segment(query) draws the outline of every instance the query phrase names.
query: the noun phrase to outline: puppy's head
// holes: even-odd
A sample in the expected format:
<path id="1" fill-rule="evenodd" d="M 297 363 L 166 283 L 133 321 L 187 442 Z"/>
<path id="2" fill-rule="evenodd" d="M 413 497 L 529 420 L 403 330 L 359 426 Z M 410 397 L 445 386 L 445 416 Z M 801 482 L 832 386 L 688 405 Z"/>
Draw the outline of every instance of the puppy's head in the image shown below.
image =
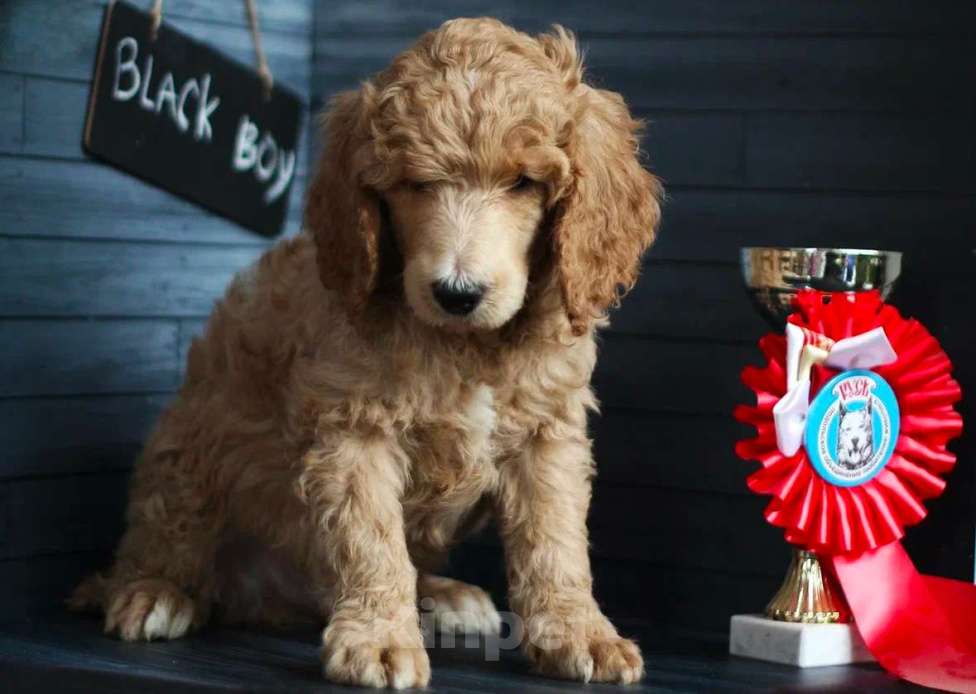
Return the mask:
<path id="1" fill-rule="evenodd" d="M 306 227 L 316 236 L 321 280 L 342 295 L 350 312 L 361 311 L 388 272 L 399 278 L 408 304 L 421 321 L 455 330 L 494 330 L 509 321 L 525 302 L 530 281 L 542 282 L 542 273 L 554 272 L 573 331 L 580 334 L 635 282 L 641 253 L 651 242 L 659 218 L 658 181 L 641 167 L 637 159 L 637 128 L 619 94 L 593 89 L 582 82 L 582 66 L 573 37 L 562 29 L 533 38 L 491 19 L 453 20 L 427 35 L 359 90 L 338 94 L 324 120 L 326 144 L 307 202 Z M 399 251 L 394 262 L 383 251 L 385 237 Z"/>

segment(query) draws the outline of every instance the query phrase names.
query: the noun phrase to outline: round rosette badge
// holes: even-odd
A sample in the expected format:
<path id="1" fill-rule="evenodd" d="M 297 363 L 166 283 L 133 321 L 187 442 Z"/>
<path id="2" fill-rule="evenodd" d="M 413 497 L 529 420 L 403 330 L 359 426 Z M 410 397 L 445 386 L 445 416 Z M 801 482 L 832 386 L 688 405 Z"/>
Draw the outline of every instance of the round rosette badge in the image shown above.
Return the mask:
<path id="1" fill-rule="evenodd" d="M 928 514 L 924 502 L 939 496 L 946 487 L 945 478 L 957 461 L 946 445 L 962 432 L 962 419 L 955 408 L 962 391 L 952 375 L 952 363 L 937 341 L 917 320 L 904 318 L 875 291 L 830 294 L 805 289 L 797 294 L 784 334 L 770 333 L 759 341 L 766 365 L 743 369 L 742 380 L 755 394 L 755 404 L 736 407 L 736 418 L 755 427 L 755 437 L 737 443 L 738 457 L 760 463 L 746 480 L 751 491 L 772 497 L 763 514 L 769 523 L 783 529 L 788 542 L 814 553 L 838 584 L 862 638 L 878 662 L 891 673 L 920 685 L 956 692 L 976 692 L 976 585 L 919 573 L 901 543 L 906 527 L 919 523 Z"/>
<path id="2" fill-rule="evenodd" d="M 767 364 L 743 370 L 743 381 L 756 395 L 755 405 L 739 405 L 734 415 L 756 429 L 756 436 L 736 444 L 738 456 L 761 464 L 746 480 L 752 492 L 772 496 L 764 514 L 768 522 L 784 530 L 788 542 L 824 556 L 866 552 L 901 539 L 907 526 L 918 524 L 927 514 L 924 501 L 940 496 L 956 459 L 946 444 L 961 433 L 962 421 L 954 406 L 962 394 L 951 374 L 953 365 L 936 340 L 917 320 L 903 318 L 894 307 L 884 303 L 877 291 L 828 295 L 810 290 L 800 292 L 784 334 L 770 333 L 759 342 Z"/>
<path id="3" fill-rule="evenodd" d="M 855 369 L 840 374 L 828 382 L 811 402 L 804 437 L 804 444 L 811 463 L 818 474 L 828 482 L 841 487 L 852 487 L 861 485 L 875 477 L 891 459 L 899 433 L 900 417 L 897 399 L 890 385 L 879 375 L 869 370 Z"/>

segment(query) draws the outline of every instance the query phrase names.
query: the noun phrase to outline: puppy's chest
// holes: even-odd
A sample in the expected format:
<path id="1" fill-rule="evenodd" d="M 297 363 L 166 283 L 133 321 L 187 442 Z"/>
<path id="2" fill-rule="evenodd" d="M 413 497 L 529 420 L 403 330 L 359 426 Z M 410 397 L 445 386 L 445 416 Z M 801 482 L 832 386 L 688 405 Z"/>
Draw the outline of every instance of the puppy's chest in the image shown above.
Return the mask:
<path id="1" fill-rule="evenodd" d="M 463 506 L 476 503 L 481 496 L 493 488 L 497 480 L 495 459 L 499 452 L 498 430 L 499 418 L 495 390 L 485 384 L 478 384 L 463 388 L 457 397 L 446 399 L 439 404 L 437 415 L 427 421 L 418 423 L 410 434 L 407 448 L 413 463 L 408 499 L 421 504 L 437 506 Z"/>

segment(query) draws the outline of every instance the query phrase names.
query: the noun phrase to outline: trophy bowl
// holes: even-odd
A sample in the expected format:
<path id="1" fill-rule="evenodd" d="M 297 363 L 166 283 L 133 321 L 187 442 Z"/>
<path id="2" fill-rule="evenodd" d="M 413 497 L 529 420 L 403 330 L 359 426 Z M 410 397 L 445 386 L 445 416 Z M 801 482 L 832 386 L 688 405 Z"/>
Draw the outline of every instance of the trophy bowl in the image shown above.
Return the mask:
<path id="1" fill-rule="evenodd" d="M 831 292 L 844 291 L 849 292 L 879 289 L 884 300 L 890 295 L 900 275 L 902 254 L 896 251 L 832 248 L 746 247 L 740 250 L 740 262 L 743 279 L 751 299 L 761 314 L 777 329 L 783 329 L 788 317 L 793 311 L 792 300 L 798 290 L 807 288 Z"/>

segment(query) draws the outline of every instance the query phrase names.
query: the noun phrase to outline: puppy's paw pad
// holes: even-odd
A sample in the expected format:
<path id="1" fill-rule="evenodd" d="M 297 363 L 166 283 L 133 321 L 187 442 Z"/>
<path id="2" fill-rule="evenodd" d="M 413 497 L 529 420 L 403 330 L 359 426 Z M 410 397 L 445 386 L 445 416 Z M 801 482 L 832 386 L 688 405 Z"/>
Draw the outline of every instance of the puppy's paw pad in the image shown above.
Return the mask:
<path id="1" fill-rule="evenodd" d="M 188 632 L 193 623 L 196 611 L 194 602 L 169 581 L 155 579 L 148 579 L 128 583 L 108 597 L 104 631 L 108 633 L 115 633 L 124 640 L 129 641 L 179 638 Z"/>
<path id="2" fill-rule="evenodd" d="M 384 647 L 377 647 L 364 644 L 331 647 L 327 644 L 323 657 L 323 673 L 326 678 L 337 683 L 370 687 L 400 689 L 420 687 L 426 687 L 430 679 L 430 668 L 428 655 L 422 648 Z"/>
<path id="3" fill-rule="evenodd" d="M 421 609 L 432 617 L 435 628 L 442 633 L 500 634 L 501 618 L 489 595 L 480 587 L 443 577 L 427 575 L 420 579 Z"/>

